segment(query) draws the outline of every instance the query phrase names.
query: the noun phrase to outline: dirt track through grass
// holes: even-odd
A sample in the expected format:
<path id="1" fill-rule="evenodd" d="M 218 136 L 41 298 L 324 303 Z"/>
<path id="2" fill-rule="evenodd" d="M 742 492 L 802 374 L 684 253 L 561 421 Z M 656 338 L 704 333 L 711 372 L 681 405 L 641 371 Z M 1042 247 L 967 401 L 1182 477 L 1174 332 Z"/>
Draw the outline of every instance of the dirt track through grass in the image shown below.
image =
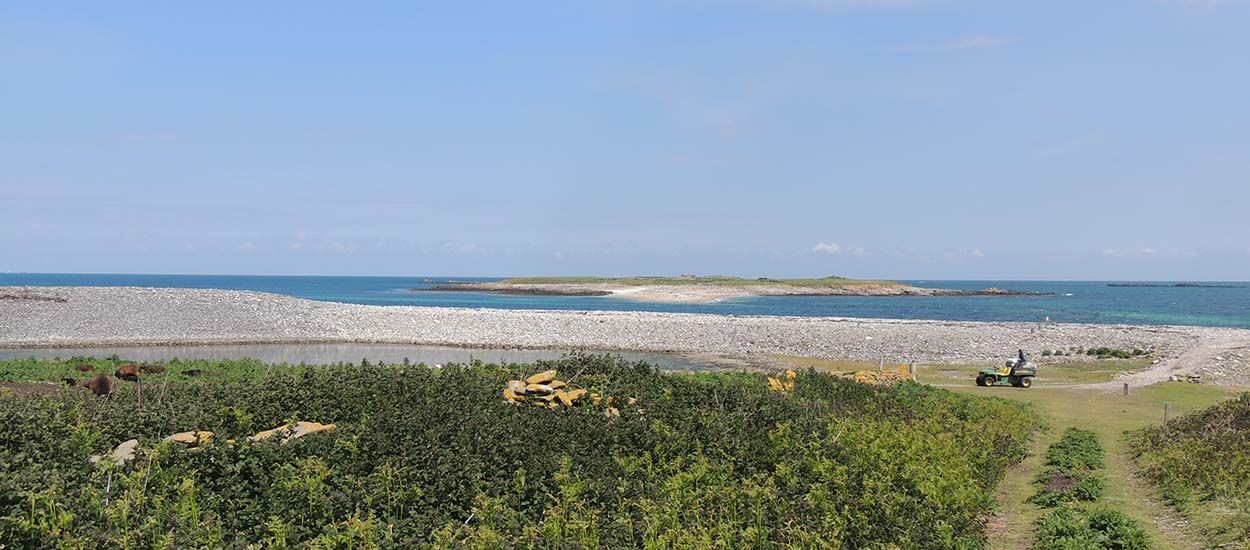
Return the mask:
<path id="1" fill-rule="evenodd" d="M 997 496 L 1000 510 L 991 523 L 989 547 L 1007 549 L 1028 548 L 1032 541 L 1032 521 L 1041 514 L 1040 508 L 1024 501 L 1035 491 L 1031 481 L 1041 466 L 1040 455 L 1066 427 L 1075 426 L 1091 430 L 1098 434 L 1107 452 L 1106 476 L 1108 484 L 1103 502 L 1110 507 L 1122 510 L 1145 526 L 1159 549 L 1203 548 L 1201 535 L 1174 511 L 1163 504 L 1152 486 L 1137 476 L 1137 468 L 1125 451 L 1124 431 L 1162 422 L 1163 402 L 1170 402 L 1170 415 L 1179 415 L 1206 407 L 1237 394 L 1238 390 L 1179 383 L 1165 383 L 1131 390 L 1129 397 L 1113 392 L 1093 391 L 1080 387 L 1035 387 L 1027 390 L 1007 387 L 978 388 L 970 383 L 966 386 L 949 388 L 956 391 L 1016 400 L 1034 404 L 1050 428 L 1034 441 L 1031 455 L 1013 470 L 1010 477 L 1001 485 Z"/>

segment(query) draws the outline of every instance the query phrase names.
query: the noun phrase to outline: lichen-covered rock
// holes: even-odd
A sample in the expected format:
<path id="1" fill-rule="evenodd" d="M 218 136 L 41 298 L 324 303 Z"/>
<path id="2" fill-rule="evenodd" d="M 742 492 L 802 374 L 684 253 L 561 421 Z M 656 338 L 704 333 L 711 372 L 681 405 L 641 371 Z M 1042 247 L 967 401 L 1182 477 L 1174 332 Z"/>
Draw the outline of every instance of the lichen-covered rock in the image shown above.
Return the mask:
<path id="1" fill-rule="evenodd" d="M 214 436 L 213 432 L 207 431 L 199 431 L 197 430 L 177 433 L 167 437 L 165 440 L 180 443 L 190 447 L 194 447 L 207 444 L 211 442 Z"/>
<path id="2" fill-rule="evenodd" d="M 138 443 L 138 439 L 131 439 L 120 443 L 109 455 L 94 455 L 89 458 L 89 462 L 97 463 L 103 460 L 109 460 L 118 464 L 124 464 L 134 458 L 135 453 Z"/>
<path id="3" fill-rule="evenodd" d="M 557 370 L 549 370 L 531 376 L 525 380 L 527 384 L 547 384 L 557 378 Z"/>

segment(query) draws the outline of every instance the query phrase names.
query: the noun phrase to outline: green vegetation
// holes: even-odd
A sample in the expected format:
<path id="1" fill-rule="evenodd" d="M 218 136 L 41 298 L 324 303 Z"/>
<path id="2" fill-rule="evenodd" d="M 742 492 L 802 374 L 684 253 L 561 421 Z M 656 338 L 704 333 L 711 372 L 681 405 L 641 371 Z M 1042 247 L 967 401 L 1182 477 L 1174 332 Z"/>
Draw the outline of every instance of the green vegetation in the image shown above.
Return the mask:
<path id="1" fill-rule="evenodd" d="M 994 490 L 1007 466 L 1021 460 L 1037 420 L 1028 406 L 907 383 L 890 388 L 864 386 L 812 371 L 800 372 L 793 392 L 772 392 L 763 374 L 670 374 L 604 357 L 574 357 L 535 365 L 274 367 L 247 362 L 196 363 L 200 376 L 186 376 L 187 364 L 171 363 L 167 372 L 146 378 L 140 407 L 137 385 L 126 383 L 109 399 L 69 390 L 43 395 L 0 392 L 0 545 L 15 547 L 289 546 L 349 547 L 737 547 L 974 548 L 982 546 Z M 572 384 L 622 399 L 618 417 L 590 404 L 551 410 L 505 404 L 501 394 L 507 379 L 554 368 Z M 337 424 L 336 430 L 287 443 L 244 443 L 246 436 L 296 419 Z M 69 362 L 0 361 L 0 372 L 55 379 L 73 372 Z M 86 461 L 132 437 L 139 440 L 138 455 L 125 465 Z M 196 429 L 215 432 L 214 443 L 191 449 L 160 441 L 171 433 Z"/>
<path id="2" fill-rule="evenodd" d="M 1131 433 L 1129 447 L 1148 477 L 1161 488 L 1164 498 L 1203 528 L 1214 546 L 1250 546 L 1250 392 L 1237 398 L 1171 421 L 1165 425 L 1148 427 Z"/>
<path id="3" fill-rule="evenodd" d="M 1095 501 L 1102 497 L 1105 487 L 1104 479 L 1094 471 L 1104 467 L 1104 452 L 1095 433 L 1070 426 L 1064 433 L 1062 437 L 1048 448 L 1044 462 L 1045 468 L 1035 477 L 1035 483 L 1040 488 L 1030 501 L 1043 507 L 1051 508 L 1067 502 L 1082 501 Z"/>
<path id="4" fill-rule="evenodd" d="M 611 284 L 629 286 L 675 285 L 757 286 L 780 285 L 820 288 L 833 288 L 860 285 L 906 286 L 896 282 L 850 279 L 834 276 L 819 278 L 796 279 L 744 278 L 724 276 L 636 277 L 611 278 L 607 277 L 578 277 L 534 277 L 505 279 L 500 283 L 533 285 L 552 284 Z"/>
<path id="5" fill-rule="evenodd" d="M 1032 547 L 1036 550 L 1081 550 L 1085 549 L 1134 550 L 1145 550 L 1152 547 L 1150 538 L 1135 520 L 1121 512 L 1109 509 L 1091 509 L 1075 506 L 1063 506 L 1048 513 L 1036 521 L 1036 541 Z"/>
<path id="6" fill-rule="evenodd" d="M 1085 348 L 1073 346 L 1066 350 L 1062 349 L 1057 349 L 1053 350 L 1047 349 L 1043 350 L 1041 354 L 1043 357 L 1060 356 L 1079 356 L 1083 355 L 1088 356 L 1095 357 L 1100 360 L 1115 359 L 1130 359 L 1144 357 L 1151 355 L 1151 351 L 1138 348 L 1131 349 L 1120 349 L 1105 347 L 1101 347 L 1085 349 Z"/>
<path id="7" fill-rule="evenodd" d="M 1045 456 L 1045 468 L 1034 481 L 1041 488 L 1030 500 L 1034 503 L 1052 509 L 1035 521 L 1036 535 L 1033 549 L 1056 550 L 1078 548 L 1132 550 L 1143 550 L 1151 547 L 1150 538 L 1134 519 L 1119 511 L 1105 508 L 1092 508 L 1072 503 L 1079 501 L 1092 502 L 1100 500 L 1103 494 L 1103 478 L 1096 473 L 1104 467 L 1105 453 L 1095 433 L 1084 429 L 1068 428 L 1059 440 L 1049 446 Z"/>
<path id="8" fill-rule="evenodd" d="M 1228 389 L 1205 385 L 1170 383 L 1132 389 L 1129 395 L 1084 389 L 1037 385 L 1027 390 L 1008 387 L 976 387 L 970 376 L 946 379 L 947 389 L 976 396 L 993 396 L 1029 403 L 1050 426 L 1050 430 L 1039 433 L 1030 456 L 1003 479 L 997 498 L 1001 508 L 995 520 L 1000 527 L 992 530 L 989 548 L 1025 548 L 1033 544 L 1034 520 L 1048 511 L 1028 501 L 1037 489 L 1033 482 L 1037 472 L 1046 467 L 1042 464 L 1047 446 L 1057 440 L 1068 427 L 1074 426 L 1096 432 L 1105 451 L 1105 467 L 1101 473 L 1106 481 L 1104 495 L 1099 501 L 1103 506 L 1122 512 L 1137 521 L 1160 548 L 1191 548 L 1197 546 L 1202 534 L 1187 529 L 1171 509 L 1155 497 L 1152 485 L 1137 476 L 1138 469 L 1126 447 L 1124 432 L 1156 424 L 1162 420 L 1164 403 L 1170 403 L 1170 412 L 1178 416 L 1208 407 L 1237 395 Z M 922 382 L 926 372 L 940 371 L 938 366 L 922 371 Z M 1119 364 L 1121 370 L 1133 362 L 1109 361 Z"/>

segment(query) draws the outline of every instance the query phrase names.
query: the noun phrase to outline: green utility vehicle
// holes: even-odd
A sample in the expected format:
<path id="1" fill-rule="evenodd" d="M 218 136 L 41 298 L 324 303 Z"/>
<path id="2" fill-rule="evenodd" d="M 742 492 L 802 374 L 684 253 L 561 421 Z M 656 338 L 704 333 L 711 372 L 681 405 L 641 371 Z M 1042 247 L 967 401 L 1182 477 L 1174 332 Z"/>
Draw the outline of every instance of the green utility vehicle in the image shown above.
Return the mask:
<path id="1" fill-rule="evenodd" d="M 1030 387 L 1037 372 L 1037 365 L 1022 358 L 1007 360 L 1003 367 L 988 367 L 979 371 L 976 381 L 977 386 L 992 386 L 1007 383 L 1014 387 L 1026 388 Z"/>

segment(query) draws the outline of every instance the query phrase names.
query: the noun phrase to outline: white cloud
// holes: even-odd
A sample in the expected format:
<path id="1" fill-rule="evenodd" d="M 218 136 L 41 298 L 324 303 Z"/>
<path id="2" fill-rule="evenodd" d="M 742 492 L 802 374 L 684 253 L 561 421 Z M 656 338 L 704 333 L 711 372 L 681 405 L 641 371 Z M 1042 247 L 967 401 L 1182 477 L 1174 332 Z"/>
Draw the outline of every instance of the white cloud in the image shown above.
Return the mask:
<path id="1" fill-rule="evenodd" d="M 831 243 L 819 242 L 811 248 L 812 252 L 830 254 L 839 254 L 842 248 L 836 243 Z"/>
<path id="2" fill-rule="evenodd" d="M 1161 249 L 1150 247 L 1141 247 L 1139 248 L 1107 248 L 1102 251 L 1102 255 L 1110 257 L 1122 258 L 1133 257 L 1141 258 L 1156 257 L 1193 257 L 1198 255 L 1197 251 L 1176 249 Z"/>

